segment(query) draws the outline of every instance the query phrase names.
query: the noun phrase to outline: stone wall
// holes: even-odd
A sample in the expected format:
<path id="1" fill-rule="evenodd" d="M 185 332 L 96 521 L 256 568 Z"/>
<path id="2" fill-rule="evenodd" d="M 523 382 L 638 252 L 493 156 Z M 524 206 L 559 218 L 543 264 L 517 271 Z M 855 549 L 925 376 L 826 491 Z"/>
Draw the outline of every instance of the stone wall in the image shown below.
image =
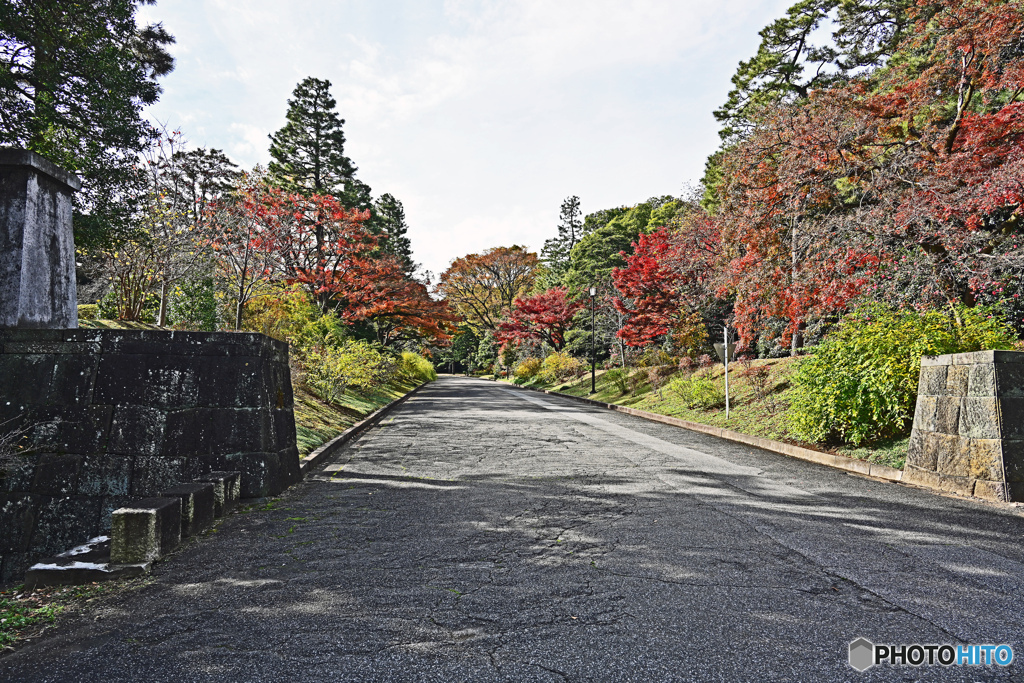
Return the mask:
<path id="1" fill-rule="evenodd" d="M 175 484 L 195 480 L 210 471 L 241 471 L 243 498 L 278 494 L 300 478 L 287 345 L 259 334 L 116 330 L 46 330 L 0 329 L 0 422 L 6 431 L 19 424 L 27 429 L 32 453 L 17 458 L 0 483 L 0 583 L 19 577 L 35 558 L 59 553 L 109 529 L 111 511 L 133 499 L 149 497 Z"/>
<path id="2" fill-rule="evenodd" d="M 1024 501 L 1024 353 L 1008 351 L 986 351 L 922 358 L 919 392 L 903 481 L 963 495 L 971 495 L 991 500 L 1008 501 Z"/>

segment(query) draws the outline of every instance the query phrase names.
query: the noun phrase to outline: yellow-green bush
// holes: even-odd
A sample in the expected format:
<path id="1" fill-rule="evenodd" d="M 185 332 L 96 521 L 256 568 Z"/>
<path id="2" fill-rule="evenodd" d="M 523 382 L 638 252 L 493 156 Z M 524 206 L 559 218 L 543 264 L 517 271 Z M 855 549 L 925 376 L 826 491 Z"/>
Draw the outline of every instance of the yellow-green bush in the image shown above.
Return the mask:
<path id="1" fill-rule="evenodd" d="M 676 395 L 687 408 L 708 410 L 725 406 L 725 397 L 723 389 L 711 378 L 702 374 L 689 377 L 677 377 L 668 384 L 667 388 Z"/>
<path id="2" fill-rule="evenodd" d="M 543 361 L 538 374 L 541 380 L 547 383 L 563 382 L 579 374 L 583 367 L 583 363 L 578 359 L 563 351 L 549 354 Z"/>
<path id="3" fill-rule="evenodd" d="M 380 352 L 368 343 L 362 341 L 346 340 L 331 346 L 317 346 L 306 351 L 304 361 L 306 372 L 306 384 L 324 400 L 329 402 L 335 400 L 349 388 L 368 389 L 388 383 L 398 370 L 398 364 L 392 355 Z"/>
<path id="4" fill-rule="evenodd" d="M 432 363 L 424 357 L 416 353 L 408 351 L 404 351 L 401 355 L 400 370 L 403 375 L 413 381 L 425 382 L 435 380 L 438 376 Z"/>
<path id="5" fill-rule="evenodd" d="M 954 312 L 934 311 L 893 310 L 876 303 L 847 315 L 815 350 L 812 356 L 800 363 L 793 381 L 794 389 L 789 411 L 792 431 L 799 438 L 816 442 L 839 440 L 855 445 L 868 441 L 905 434 L 909 430 L 917 395 L 921 356 L 1013 348 L 1015 336 L 1011 328 L 990 309 L 958 307 Z"/>
<path id="6" fill-rule="evenodd" d="M 526 358 L 517 365 L 514 370 L 514 375 L 517 380 L 528 380 L 536 376 L 541 369 L 542 364 L 542 360 L 538 358 Z"/>

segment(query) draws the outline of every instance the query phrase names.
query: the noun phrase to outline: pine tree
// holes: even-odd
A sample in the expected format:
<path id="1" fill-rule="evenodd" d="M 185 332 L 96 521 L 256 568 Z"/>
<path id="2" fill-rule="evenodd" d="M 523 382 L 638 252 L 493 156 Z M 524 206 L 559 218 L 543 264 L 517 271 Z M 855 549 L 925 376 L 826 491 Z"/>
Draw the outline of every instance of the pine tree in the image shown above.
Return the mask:
<path id="1" fill-rule="evenodd" d="M 560 212 L 560 222 L 558 226 L 558 237 L 546 240 L 541 253 L 542 258 L 559 278 L 568 269 L 570 252 L 583 235 L 583 223 L 580 208 L 580 201 L 578 196 L 573 195 L 563 201 Z"/>
<path id="2" fill-rule="evenodd" d="M 293 92 L 293 98 L 288 100 L 287 124 L 271 136 L 269 172 L 273 183 L 285 190 L 305 194 L 330 194 L 342 201 L 349 208 L 365 208 L 352 205 L 367 195 L 369 188 L 354 178 L 356 168 L 344 153 L 345 137 L 342 127 L 345 122 L 336 111 L 336 101 L 330 94 L 331 81 L 308 77 L 298 84 Z"/>
<path id="3" fill-rule="evenodd" d="M 380 239 L 380 245 L 379 249 L 382 254 L 391 255 L 398 259 L 406 275 L 411 276 L 418 266 L 413 260 L 410 240 L 406 235 L 408 227 L 402 202 L 390 194 L 385 193 L 373 204 L 371 228 L 377 234 L 386 234 L 385 238 Z"/>

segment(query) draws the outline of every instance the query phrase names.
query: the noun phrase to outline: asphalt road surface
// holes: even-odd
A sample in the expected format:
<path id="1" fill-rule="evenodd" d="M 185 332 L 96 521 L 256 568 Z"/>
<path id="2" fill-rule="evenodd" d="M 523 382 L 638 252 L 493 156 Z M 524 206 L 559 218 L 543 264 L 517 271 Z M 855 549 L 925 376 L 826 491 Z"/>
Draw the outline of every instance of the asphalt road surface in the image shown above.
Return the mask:
<path id="1" fill-rule="evenodd" d="M 641 419 L 480 380 L 443 378 L 426 387 L 318 472 L 267 507 L 232 515 L 213 533 L 157 564 L 151 585 L 106 599 L 98 608 L 74 616 L 41 639 L 0 660 L 0 679 L 22 681 L 764 681 L 1023 680 L 1024 667 L 877 666 L 859 674 L 847 664 L 849 642 L 861 636 L 879 644 L 1010 644 L 1024 660 L 1024 519 L 1015 508 L 961 500 L 857 476 Z"/>

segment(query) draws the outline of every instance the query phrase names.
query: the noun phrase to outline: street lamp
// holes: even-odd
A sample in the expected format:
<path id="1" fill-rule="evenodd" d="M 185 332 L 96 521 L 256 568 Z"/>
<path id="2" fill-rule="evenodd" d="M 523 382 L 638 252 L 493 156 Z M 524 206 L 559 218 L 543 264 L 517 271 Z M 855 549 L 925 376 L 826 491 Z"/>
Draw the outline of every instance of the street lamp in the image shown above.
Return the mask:
<path id="1" fill-rule="evenodd" d="M 592 285 L 589 289 L 589 294 L 591 298 L 592 320 L 592 341 L 591 345 L 592 369 L 592 383 L 591 394 L 596 393 L 596 349 L 595 305 L 597 288 Z"/>

